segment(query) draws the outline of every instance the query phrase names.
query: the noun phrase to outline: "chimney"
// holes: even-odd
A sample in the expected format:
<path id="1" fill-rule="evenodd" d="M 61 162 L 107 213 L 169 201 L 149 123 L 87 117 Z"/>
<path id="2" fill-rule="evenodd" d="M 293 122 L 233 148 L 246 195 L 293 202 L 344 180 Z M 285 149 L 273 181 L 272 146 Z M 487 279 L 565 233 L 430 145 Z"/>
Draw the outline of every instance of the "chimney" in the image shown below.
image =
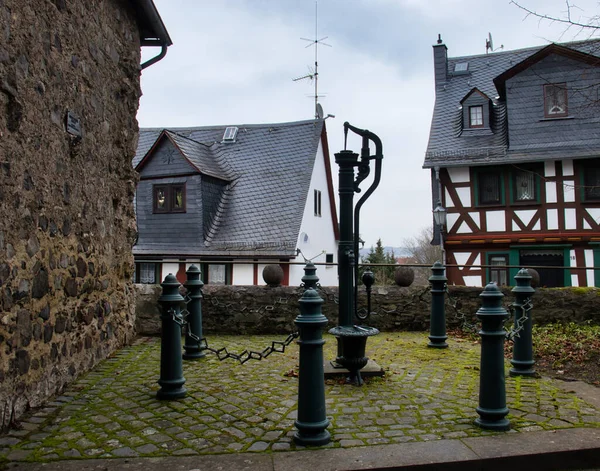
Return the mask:
<path id="1" fill-rule="evenodd" d="M 436 90 L 440 86 L 444 85 L 446 81 L 447 77 L 447 48 L 445 44 L 444 45 L 441 38 L 441 34 L 438 34 L 437 44 L 433 46 L 434 64 L 434 70 Z"/>

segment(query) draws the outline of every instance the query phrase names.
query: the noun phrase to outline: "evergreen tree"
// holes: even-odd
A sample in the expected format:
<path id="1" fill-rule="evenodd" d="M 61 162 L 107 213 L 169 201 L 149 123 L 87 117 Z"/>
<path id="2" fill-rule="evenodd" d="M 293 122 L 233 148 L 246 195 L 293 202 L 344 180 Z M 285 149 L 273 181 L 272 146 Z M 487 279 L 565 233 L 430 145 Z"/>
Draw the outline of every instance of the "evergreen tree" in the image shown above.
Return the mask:
<path id="1" fill-rule="evenodd" d="M 397 261 L 393 250 L 386 255 L 381 239 L 379 237 L 375 247 L 371 247 L 369 254 L 361 259 L 361 263 L 365 265 L 374 264 L 385 264 L 396 265 Z M 394 283 L 394 274 L 395 266 L 389 266 L 381 267 L 371 266 L 371 269 L 375 276 L 375 285 L 388 285 Z M 360 277 L 364 271 L 364 267 L 362 267 L 360 271 Z"/>

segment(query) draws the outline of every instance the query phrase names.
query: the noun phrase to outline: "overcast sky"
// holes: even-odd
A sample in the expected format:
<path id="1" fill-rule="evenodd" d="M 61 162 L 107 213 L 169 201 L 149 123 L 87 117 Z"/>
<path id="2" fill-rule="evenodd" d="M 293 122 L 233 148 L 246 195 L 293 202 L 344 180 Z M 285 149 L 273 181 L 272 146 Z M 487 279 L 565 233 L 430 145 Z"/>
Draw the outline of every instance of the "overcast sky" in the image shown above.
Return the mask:
<path id="1" fill-rule="evenodd" d="M 485 53 L 485 40 L 491 31 L 495 48 L 514 49 L 576 39 L 587 39 L 589 35 L 574 29 L 566 31 L 564 25 L 538 21 L 505 0 L 318 0 L 318 37 L 333 47 L 318 47 L 319 99 L 325 114 L 336 115 L 326 120 L 331 156 L 343 149 L 343 125 L 345 121 L 375 133 L 382 139 L 384 151 L 383 174 L 380 186 L 362 208 L 361 235 L 369 247 L 380 237 L 385 245 L 399 246 L 431 223 L 430 171 L 422 169 L 434 102 L 432 47 L 440 33 L 451 57 Z M 138 116 L 140 127 L 160 127 L 226 125 L 285 122 L 311 119 L 314 115 L 314 85 L 310 80 L 292 81 L 314 69 L 315 47 L 299 38 L 315 39 L 315 0 L 153 0 L 173 41 L 165 58 L 142 72 L 142 96 Z M 522 5 L 550 15 L 565 16 L 566 6 L 563 0 L 522 0 Z M 598 0 L 572 0 L 579 8 L 572 8 L 573 19 L 585 21 L 600 11 Z M 349 139 L 348 149 L 360 151 L 359 137 Z M 144 48 L 144 60 L 158 53 L 155 48 Z M 337 177 L 337 166 L 332 162 L 334 181 Z"/>

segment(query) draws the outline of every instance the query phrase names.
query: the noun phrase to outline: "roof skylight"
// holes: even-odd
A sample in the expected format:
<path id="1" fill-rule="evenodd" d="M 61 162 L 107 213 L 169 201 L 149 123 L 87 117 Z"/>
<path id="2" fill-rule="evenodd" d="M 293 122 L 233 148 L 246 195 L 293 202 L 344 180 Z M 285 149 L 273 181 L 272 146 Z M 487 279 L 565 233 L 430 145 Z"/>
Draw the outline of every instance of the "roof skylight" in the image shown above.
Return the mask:
<path id="1" fill-rule="evenodd" d="M 463 74 L 468 72 L 468 70 L 469 62 L 459 62 L 455 64 L 454 71 L 455 74 Z"/>
<path id="2" fill-rule="evenodd" d="M 235 142 L 235 139 L 238 131 L 238 127 L 232 126 L 230 127 L 226 127 L 223 137 L 222 143 L 223 142 Z"/>

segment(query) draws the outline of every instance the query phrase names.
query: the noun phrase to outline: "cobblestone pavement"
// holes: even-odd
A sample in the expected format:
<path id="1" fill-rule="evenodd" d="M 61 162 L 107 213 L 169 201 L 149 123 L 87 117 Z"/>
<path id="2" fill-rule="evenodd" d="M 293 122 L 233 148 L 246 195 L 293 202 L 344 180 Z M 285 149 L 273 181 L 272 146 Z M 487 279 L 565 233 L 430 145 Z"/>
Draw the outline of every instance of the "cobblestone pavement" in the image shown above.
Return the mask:
<path id="1" fill-rule="evenodd" d="M 298 450 L 292 440 L 297 399 L 297 381 L 298 347 L 292 343 L 283 354 L 274 353 L 263 361 L 250 361 L 242 365 L 231 359 L 220 362 L 212 353 L 195 362 L 183 362 L 188 397 L 174 401 L 159 401 L 155 398 L 160 363 L 160 339 L 140 338 L 131 346 L 123 349 L 75 382 L 60 396 L 21 419 L 21 428 L 0 436 L 0 461 L 44 461 L 93 458 L 136 457 Z M 360 388 L 335 380 L 326 380 L 326 400 L 332 440 L 328 447 L 336 448 L 482 436 L 499 433 L 484 431 L 473 425 L 478 403 L 479 346 L 467 341 L 449 340 L 449 349 L 427 349 L 427 333 L 383 333 L 368 340 L 367 354 L 387 371 L 385 378 L 371 378 Z M 600 427 L 600 411 L 551 379 L 506 377 L 507 401 L 512 428 L 509 433 L 579 427 Z M 248 348 L 259 351 L 282 337 L 268 336 L 239 337 L 231 336 L 211 336 L 209 342 L 212 348 L 227 347 L 230 352 Z M 326 335 L 325 358 L 335 358 L 335 339 Z"/>

